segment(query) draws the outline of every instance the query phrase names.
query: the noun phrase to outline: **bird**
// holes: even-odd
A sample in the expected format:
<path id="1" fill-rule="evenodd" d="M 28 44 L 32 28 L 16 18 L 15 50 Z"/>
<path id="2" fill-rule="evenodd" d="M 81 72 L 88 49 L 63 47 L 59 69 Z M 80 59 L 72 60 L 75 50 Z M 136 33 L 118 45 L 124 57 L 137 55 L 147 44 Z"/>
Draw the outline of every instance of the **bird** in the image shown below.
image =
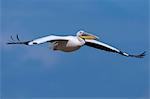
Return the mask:
<path id="1" fill-rule="evenodd" d="M 79 31 L 75 34 L 77 35 L 72 36 L 68 35 L 70 36 L 64 36 L 50 35 L 37 38 L 32 40 L 24 41 L 20 41 L 18 34 L 17 37 L 16 35 L 17 41 L 14 41 L 13 37 L 11 36 L 12 41 L 11 42 L 7 42 L 7 44 L 11 45 L 14 44 L 21 44 L 30 46 L 37 45 L 45 43 L 51 43 L 52 48 L 51 49 L 55 51 L 71 52 L 75 51 L 79 49 L 83 46 L 87 46 L 102 50 L 115 53 L 128 57 L 142 58 L 144 57 L 146 52 L 145 51 L 142 53 L 137 55 L 129 54 L 120 50 L 117 48 L 109 45 L 99 40 L 99 37 L 93 34 L 86 32 L 82 30 Z"/>

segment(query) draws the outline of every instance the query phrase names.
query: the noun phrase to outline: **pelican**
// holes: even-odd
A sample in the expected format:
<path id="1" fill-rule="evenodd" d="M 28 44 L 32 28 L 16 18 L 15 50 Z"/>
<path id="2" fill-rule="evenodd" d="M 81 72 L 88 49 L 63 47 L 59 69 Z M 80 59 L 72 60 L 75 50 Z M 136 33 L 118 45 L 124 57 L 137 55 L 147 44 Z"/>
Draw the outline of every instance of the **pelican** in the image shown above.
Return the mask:
<path id="1" fill-rule="evenodd" d="M 124 56 L 129 57 L 143 58 L 145 56 L 145 52 L 141 53 L 142 54 L 135 55 L 129 54 L 125 52 L 123 52 L 120 50 L 114 47 L 100 41 L 98 37 L 90 33 L 88 33 L 82 30 L 81 30 L 76 33 L 76 36 L 60 36 L 52 35 L 46 36 L 31 40 L 27 41 L 20 41 L 20 40 L 17 34 L 17 41 L 14 41 L 14 40 L 11 35 L 11 38 L 13 41 L 6 43 L 9 44 L 22 44 L 31 46 L 33 45 L 37 45 L 45 43 L 51 43 L 52 47 L 53 50 L 56 51 L 71 52 L 77 50 L 83 46 L 86 46 L 84 45 L 91 47 L 106 51 L 110 52 L 117 53 Z"/>

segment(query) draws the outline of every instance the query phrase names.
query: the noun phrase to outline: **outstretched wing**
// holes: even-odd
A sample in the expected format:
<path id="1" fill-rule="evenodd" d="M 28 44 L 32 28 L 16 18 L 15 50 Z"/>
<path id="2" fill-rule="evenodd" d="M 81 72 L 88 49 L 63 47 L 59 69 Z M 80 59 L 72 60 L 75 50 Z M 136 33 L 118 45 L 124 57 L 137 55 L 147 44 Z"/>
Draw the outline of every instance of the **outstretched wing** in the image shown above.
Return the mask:
<path id="1" fill-rule="evenodd" d="M 96 48 L 98 49 L 107 51 L 116 53 L 120 54 L 124 56 L 130 57 L 143 58 L 145 56 L 145 52 L 142 53 L 138 55 L 133 55 L 123 52 L 116 48 L 102 42 L 101 42 L 94 40 L 85 40 L 85 45 Z"/>
<path id="2" fill-rule="evenodd" d="M 36 44 L 40 44 L 48 42 L 61 41 L 68 41 L 69 39 L 65 36 L 59 36 L 49 35 L 51 36 L 47 36 L 35 39 L 30 42 L 29 41 L 29 45 Z"/>
<path id="3" fill-rule="evenodd" d="M 20 44 L 31 45 L 35 45 L 49 42 L 60 41 L 68 41 L 69 39 L 65 36 L 56 36 L 52 35 L 38 38 L 33 40 L 27 41 L 20 41 L 19 37 L 18 36 L 17 34 L 17 40 L 19 41 L 14 41 L 12 37 L 11 35 L 11 37 L 13 41 L 14 42 L 9 42 L 6 44 Z"/>

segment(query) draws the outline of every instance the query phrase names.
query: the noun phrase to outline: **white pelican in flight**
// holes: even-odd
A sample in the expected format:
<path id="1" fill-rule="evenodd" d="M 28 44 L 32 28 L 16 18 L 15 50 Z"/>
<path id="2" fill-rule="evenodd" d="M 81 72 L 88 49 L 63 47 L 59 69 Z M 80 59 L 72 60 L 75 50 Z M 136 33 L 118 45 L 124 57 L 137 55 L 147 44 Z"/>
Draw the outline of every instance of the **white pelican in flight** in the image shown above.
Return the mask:
<path id="1" fill-rule="evenodd" d="M 53 50 L 57 50 L 65 52 L 71 52 L 77 50 L 81 47 L 86 45 L 87 46 L 88 46 L 102 50 L 108 51 L 110 52 L 117 53 L 124 56 L 130 57 L 143 58 L 145 56 L 145 52 L 142 53 L 138 55 L 132 55 L 125 52 L 123 52 L 116 48 L 106 44 L 98 40 L 99 38 L 96 36 L 81 30 L 77 32 L 76 36 L 59 36 L 51 35 L 43 37 L 42 37 L 28 41 L 20 41 L 18 36 L 17 34 L 17 39 L 18 41 L 9 42 L 6 44 L 22 44 L 31 46 L 33 45 L 37 45 L 45 43 L 52 43 L 52 48 Z M 11 38 L 13 41 L 12 35 Z"/>

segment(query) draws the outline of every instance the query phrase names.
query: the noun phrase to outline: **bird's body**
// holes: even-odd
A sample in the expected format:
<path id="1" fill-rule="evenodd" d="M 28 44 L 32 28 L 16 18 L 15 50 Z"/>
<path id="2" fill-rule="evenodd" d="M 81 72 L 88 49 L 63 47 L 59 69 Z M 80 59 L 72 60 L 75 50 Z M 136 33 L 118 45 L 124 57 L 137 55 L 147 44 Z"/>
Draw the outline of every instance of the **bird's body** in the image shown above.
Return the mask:
<path id="1" fill-rule="evenodd" d="M 54 46 L 53 45 L 53 50 L 57 50 L 67 52 L 71 52 L 77 50 L 86 43 L 85 42 L 85 41 L 75 36 L 65 36 L 61 38 L 66 39 L 63 41 L 55 41 L 53 42 Z"/>
<path id="2" fill-rule="evenodd" d="M 49 42 L 53 44 L 53 50 L 57 50 L 66 52 L 70 52 L 74 51 L 78 49 L 85 44 L 85 41 L 79 37 L 75 36 L 57 36 L 51 35 L 49 36 L 43 37 L 39 39 L 39 38 L 34 40 L 28 44 L 30 45 L 39 44 L 47 42 Z M 48 40 L 51 39 L 50 41 Z"/>
<path id="3" fill-rule="evenodd" d="M 77 50 L 81 47 L 85 45 L 88 46 L 103 50 L 111 52 L 117 53 L 124 56 L 131 57 L 142 58 L 145 54 L 145 52 L 141 54 L 137 55 L 133 55 L 123 52 L 118 49 L 107 44 L 99 41 L 97 36 L 87 33 L 83 31 L 79 31 L 76 36 L 59 36 L 51 35 L 43 37 L 42 37 L 32 40 L 24 42 L 21 42 L 18 37 L 18 34 L 17 37 L 18 41 L 16 42 L 10 42 L 6 44 L 23 44 L 32 46 L 33 45 L 38 45 L 44 43 L 51 43 L 52 45 L 52 49 L 55 50 L 66 52 L 71 52 Z"/>

